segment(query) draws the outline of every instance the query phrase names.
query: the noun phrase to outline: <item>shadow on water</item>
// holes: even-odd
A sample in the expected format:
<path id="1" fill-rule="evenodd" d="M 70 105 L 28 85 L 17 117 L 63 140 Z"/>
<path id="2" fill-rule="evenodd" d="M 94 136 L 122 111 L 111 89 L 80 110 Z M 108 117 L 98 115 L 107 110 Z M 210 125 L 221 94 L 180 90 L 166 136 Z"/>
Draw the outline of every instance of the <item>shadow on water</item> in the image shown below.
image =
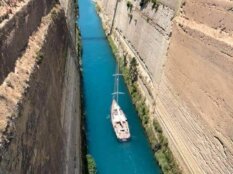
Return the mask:
<path id="1" fill-rule="evenodd" d="M 100 20 L 95 10 L 94 4 L 89 0 L 79 0 L 79 18 L 78 22 L 82 37 L 83 55 L 82 54 L 83 82 L 83 93 L 86 119 L 86 132 L 88 151 L 94 158 L 96 162 L 98 171 L 99 174 L 157 174 L 161 173 L 159 167 L 153 158 L 153 154 L 141 124 L 126 87 L 122 79 L 120 79 L 120 90 L 125 93 L 125 95 L 121 95 L 119 101 L 120 105 L 127 116 L 130 128 L 132 138 L 129 142 L 123 143 L 118 142 L 112 128 L 110 120 L 110 108 L 112 97 L 111 93 L 113 92 L 114 80 L 112 74 L 114 74 L 116 67 L 116 62 L 104 33 Z"/>

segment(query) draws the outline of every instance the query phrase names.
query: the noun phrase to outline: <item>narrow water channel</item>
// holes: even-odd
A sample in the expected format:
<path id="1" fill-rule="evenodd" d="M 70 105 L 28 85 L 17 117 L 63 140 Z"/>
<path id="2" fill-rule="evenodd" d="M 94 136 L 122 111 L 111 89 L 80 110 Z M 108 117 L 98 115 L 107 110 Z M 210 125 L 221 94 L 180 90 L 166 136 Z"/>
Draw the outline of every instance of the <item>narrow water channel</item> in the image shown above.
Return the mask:
<path id="1" fill-rule="evenodd" d="M 87 139 L 88 151 L 94 158 L 97 164 L 98 174 L 157 174 L 161 173 L 159 167 L 155 161 L 147 139 L 126 87 L 122 79 L 120 79 L 120 90 L 125 93 L 125 95 L 121 95 L 119 101 L 120 105 L 127 116 L 130 128 L 132 138 L 129 142 L 123 143 L 118 142 L 112 128 L 110 120 L 110 108 L 112 97 L 111 93 L 113 92 L 114 80 L 112 74 L 114 74 L 116 67 L 116 62 L 104 33 L 100 20 L 96 12 L 94 4 L 91 0 L 79 0 L 79 15 L 78 23 L 81 31 L 83 51 L 82 59 L 83 79 L 84 107 L 86 115 Z"/>

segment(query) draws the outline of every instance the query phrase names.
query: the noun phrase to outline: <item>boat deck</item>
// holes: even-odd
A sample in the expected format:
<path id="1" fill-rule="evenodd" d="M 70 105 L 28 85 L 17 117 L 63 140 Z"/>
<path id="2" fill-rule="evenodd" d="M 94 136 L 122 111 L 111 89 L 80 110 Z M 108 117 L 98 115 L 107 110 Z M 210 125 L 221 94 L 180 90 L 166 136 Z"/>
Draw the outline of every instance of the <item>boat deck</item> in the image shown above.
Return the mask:
<path id="1" fill-rule="evenodd" d="M 111 110 L 111 119 L 114 130 L 118 139 L 124 141 L 128 140 L 130 137 L 130 133 L 128 124 L 127 119 L 125 116 L 124 112 L 122 111 L 120 107 L 115 100 L 113 100 Z"/>

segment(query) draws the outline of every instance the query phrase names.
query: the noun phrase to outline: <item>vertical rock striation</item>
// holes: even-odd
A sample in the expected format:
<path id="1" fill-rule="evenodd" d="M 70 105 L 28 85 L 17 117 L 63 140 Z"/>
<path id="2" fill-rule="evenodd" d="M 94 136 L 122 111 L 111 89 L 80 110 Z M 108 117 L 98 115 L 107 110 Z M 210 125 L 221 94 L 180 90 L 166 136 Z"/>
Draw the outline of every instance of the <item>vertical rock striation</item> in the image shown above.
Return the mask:
<path id="1" fill-rule="evenodd" d="M 19 12 L 13 13 L 10 18 L 2 21 L 1 25 L 5 32 L 12 31 L 6 27 L 10 21 L 16 21 L 28 20 L 24 25 L 20 23 L 18 27 L 12 28 L 13 33 L 12 37 L 8 36 L 3 39 L 0 46 L 4 53 L 10 52 L 11 47 L 15 47 L 13 54 L 2 54 L 0 60 L 5 63 L 0 75 L 3 79 L 0 89 L 0 173 L 81 173 L 81 141 L 80 122 L 81 118 L 80 103 L 80 87 L 78 59 L 75 48 L 75 22 L 68 24 L 69 20 L 75 21 L 75 6 L 71 6 L 69 15 L 72 14 L 72 18 L 66 18 L 64 10 L 61 6 L 51 1 L 44 1 L 37 4 L 40 1 L 29 0 L 22 3 L 17 4 Z M 18 38 L 15 33 L 25 31 L 22 39 Z M 36 21 L 33 15 L 37 15 L 36 7 L 39 11 Z M 23 28 L 28 26 L 28 31 Z M 73 4 L 73 0 L 67 2 Z M 8 58 L 13 60 L 8 62 Z M 25 20 L 25 15 L 28 16 Z"/>

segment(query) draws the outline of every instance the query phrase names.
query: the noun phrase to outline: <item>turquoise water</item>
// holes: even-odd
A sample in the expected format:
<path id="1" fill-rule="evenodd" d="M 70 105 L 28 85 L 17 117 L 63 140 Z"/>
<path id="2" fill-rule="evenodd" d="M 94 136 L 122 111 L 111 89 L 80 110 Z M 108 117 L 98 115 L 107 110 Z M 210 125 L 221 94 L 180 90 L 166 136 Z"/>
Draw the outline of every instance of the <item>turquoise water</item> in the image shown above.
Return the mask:
<path id="1" fill-rule="evenodd" d="M 153 157 L 153 153 L 151 150 L 143 129 L 125 85 L 121 78 L 119 86 L 122 92 L 125 92 L 125 95 L 121 95 L 119 101 L 120 105 L 126 114 L 127 116 L 131 132 L 132 138 L 129 142 L 123 143 L 118 142 L 113 131 L 110 119 L 110 108 L 112 97 L 111 93 L 113 92 L 114 80 L 112 74 L 114 74 L 116 67 L 116 62 L 102 28 L 100 20 L 95 10 L 95 7 L 91 0 L 79 0 L 79 12 L 80 16 L 78 21 L 82 36 L 83 54 L 82 58 L 83 74 L 83 83 L 84 105 L 86 116 L 87 139 L 88 151 L 94 158 L 97 164 L 98 174 L 159 174 L 160 170 Z"/>

